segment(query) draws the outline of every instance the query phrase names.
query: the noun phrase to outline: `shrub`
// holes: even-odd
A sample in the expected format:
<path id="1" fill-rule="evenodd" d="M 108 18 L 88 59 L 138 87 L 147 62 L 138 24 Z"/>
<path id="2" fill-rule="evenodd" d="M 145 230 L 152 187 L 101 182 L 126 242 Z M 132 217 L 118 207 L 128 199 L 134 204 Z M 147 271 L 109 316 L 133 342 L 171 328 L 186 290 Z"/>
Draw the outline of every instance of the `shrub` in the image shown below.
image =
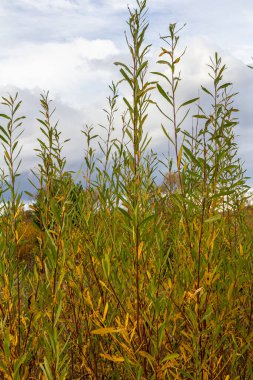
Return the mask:
<path id="1" fill-rule="evenodd" d="M 253 375 L 252 339 L 253 299 L 250 210 L 245 208 L 246 179 L 238 156 L 233 132 L 238 123 L 235 114 L 231 84 L 222 81 L 226 67 L 216 52 L 208 67 L 213 85 L 201 89 L 210 96 L 211 112 L 204 112 L 200 99 L 189 99 L 178 105 L 176 92 L 181 84 L 180 65 L 184 52 L 178 52 L 179 30 L 176 24 L 170 24 L 168 36 L 162 37 L 163 46 L 158 62 L 163 69 L 154 73 L 156 80 L 148 80 L 148 53 L 150 47 L 145 41 L 148 26 L 146 1 L 137 0 L 136 9 L 129 9 L 127 44 L 131 63 L 115 62 L 122 76 L 120 83 L 111 85 L 105 129 L 108 136 L 102 141 L 88 125 L 83 130 L 86 147 L 85 152 L 84 187 L 76 185 L 66 167 L 66 159 L 62 155 L 62 143 L 58 124 L 53 123 L 51 105 L 48 93 L 41 95 L 41 117 L 38 121 L 41 133 L 36 151 L 40 163 L 33 171 L 36 202 L 31 216 L 23 212 L 21 198 L 17 185 L 20 163 L 19 133 L 23 119 L 18 115 L 21 104 L 17 96 L 2 99 L 7 112 L 0 114 L 3 121 L 0 131 L 7 171 L 1 181 L 2 213 L 0 221 L 0 374 L 3 379 L 197 379 L 250 379 Z M 162 127 L 165 137 L 174 148 L 174 156 L 164 159 L 165 173 L 162 188 L 155 181 L 159 162 L 156 154 L 149 149 L 150 138 L 145 131 L 150 108 L 157 107 L 165 121 Z M 123 97 L 125 111 L 122 116 L 122 134 L 120 139 L 114 137 L 118 92 L 123 81 L 127 88 L 128 97 Z M 197 107 L 193 129 L 189 133 L 189 112 L 192 105 Z M 154 102 L 154 92 L 161 100 Z M 3 195 L 8 189 L 9 198 Z"/>

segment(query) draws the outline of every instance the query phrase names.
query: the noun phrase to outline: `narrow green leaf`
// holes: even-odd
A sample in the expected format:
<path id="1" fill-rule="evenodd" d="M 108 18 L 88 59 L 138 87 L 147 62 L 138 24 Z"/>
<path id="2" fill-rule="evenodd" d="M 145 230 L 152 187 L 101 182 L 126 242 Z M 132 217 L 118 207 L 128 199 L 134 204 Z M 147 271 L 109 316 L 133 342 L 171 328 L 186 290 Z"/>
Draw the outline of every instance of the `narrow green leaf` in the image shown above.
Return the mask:
<path id="1" fill-rule="evenodd" d="M 172 101 L 168 95 L 162 87 L 158 84 L 157 83 L 157 88 L 160 94 L 172 105 L 173 105 Z"/>
<path id="2" fill-rule="evenodd" d="M 218 215 L 215 215 L 205 220 L 205 223 L 211 223 L 221 219 L 221 214 L 216 214 Z"/>
<path id="3" fill-rule="evenodd" d="M 131 80 L 127 74 L 124 69 L 120 69 L 120 72 L 124 78 L 129 84 L 131 87 L 132 88 L 133 88 L 133 84 Z"/>
<path id="4" fill-rule="evenodd" d="M 195 98 L 194 98 L 187 101 L 183 103 L 179 106 L 178 110 L 182 107 L 184 107 L 190 104 L 195 103 L 198 99 L 199 101 L 199 97 Z"/>

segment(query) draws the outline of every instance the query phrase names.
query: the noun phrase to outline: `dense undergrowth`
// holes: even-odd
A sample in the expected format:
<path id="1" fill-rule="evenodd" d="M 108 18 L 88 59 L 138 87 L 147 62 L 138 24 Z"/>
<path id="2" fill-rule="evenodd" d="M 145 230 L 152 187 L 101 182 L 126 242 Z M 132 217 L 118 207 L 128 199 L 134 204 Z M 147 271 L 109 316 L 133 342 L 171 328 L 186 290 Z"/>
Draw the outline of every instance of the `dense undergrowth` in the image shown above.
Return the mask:
<path id="1" fill-rule="evenodd" d="M 181 86 L 180 63 L 184 54 L 178 49 L 179 33 L 175 24 L 170 24 L 168 36 L 162 38 L 163 47 L 157 64 L 161 71 L 149 75 L 148 46 L 144 41 L 148 25 L 146 18 L 146 0 L 137 2 L 136 10 L 130 10 L 127 41 L 130 55 L 130 65 L 117 62 L 129 96 L 123 98 L 126 109 L 121 118 L 121 126 L 116 121 L 118 90 L 122 83 L 112 84 L 106 112 L 106 137 L 101 139 L 89 125 L 82 131 L 86 143 L 84 185 L 75 184 L 70 173 L 65 170 L 66 160 L 62 155 L 63 144 L 57 124 L 53 123 L 52 107 L 47 94 L 41 96 L 41 115 L 38 121 L 42 136 L 37 142 L 38 167 L 33 171 L 36 200 L 30 212 L 26 214 L 22 208 L 22 197 L 17 188 L 21 154 L 19 138 L 22 131 L 21 103 L 16 96 L 2 99 L 1 136 L 5 166 L 1 184 L 2 211 L 0 225 L 0 379 L 175 379 L 218 380 L 253 379 L 253 303 L 252 230 L 249 226 L 245 205 L 246 180 L 237 153 L 233 130 L 237 125 L 231 84 L 223 81 L 225 66 L 216 52 L 208 67 L 212 82 L 210 88 L 201 88 L 211 101 L 208 113 L 201 106 L 201 99 L 191 99 L 181 104 L 177 104 L 177 89 Z M 145 130 L 150 109 L 159 108 L 165 137 L 174 149 L 173 158 L 166 157 L 158 163 L 157 155 L 149 149 L 149 138 Z M 155 176 L 161 166 L 166 174 L 162 186 L 156 185 Z M 114 129 L 122 129 L 122 139 L 114 138 Z M 197 110 L 193 118 L 188 115 L 191 105 Z M 159 102 L 153 100 L 155 92 Z"/>

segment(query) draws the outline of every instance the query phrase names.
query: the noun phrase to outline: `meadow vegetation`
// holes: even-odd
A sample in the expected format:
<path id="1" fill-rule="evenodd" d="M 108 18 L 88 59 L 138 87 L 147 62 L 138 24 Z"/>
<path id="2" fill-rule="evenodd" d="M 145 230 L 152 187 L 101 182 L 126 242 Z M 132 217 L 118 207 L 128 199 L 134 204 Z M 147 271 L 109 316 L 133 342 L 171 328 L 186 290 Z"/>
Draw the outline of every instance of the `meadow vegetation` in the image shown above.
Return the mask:
<path id="1" fill-rule="evenodd" d="M 180 74 L 180 63 L 185 57 L 179 46 L 180 27 L 170 24 L 167 36 L 161 37 L 162 49 L 157 61 L 157 72 L 149 73 L 149 49 L 145 37 L 148 26 L 146 0 L 137 0 L 136 9 L 129 9 L 127 43 L 129 50 L 129 63 L 115 62 L 122 78 L 119 83 L 111 85 L 102 140 L 93 127 L 87 126 L 82 130 L 85 146 L 83 184 L 76 184 L 66 166 L 66 160 L 62 153 L 63 145 L 58 125 L 54 123 L 53 107 L 46 92 L 42 95 L 38 126 L 42 135 L 37 142 L 38 165 L 33 171 L 34 203 L 28 214 L 22 208 L 22 196 L 17 186 L 22 154 L 20 143 L 23 120 L 19 95 L 2 97 L 0 136 L 5 169 L 1 177 L 0 260 L 0 378 L 8 380 L 33 379 L 59 380 L 68 379 L 143 379 L 242 380 L 253 379 L 253 276 L 251 211 L 246 208 L 246 177 L 237 153 L 234 131 L 238 124 L 231 83 L 224 81 L 226 67 L 217 53 L 211 58 L 207 69 L 212 80 L 211 86 L 200 91 L 211 100 L 207 112 L 202 105 L 201 97 L 178 103 L 178 88 L 184 89 Z M 150 149 L 150 138 L 146 131 L 149 115 L 157 107 L 164 135 L 171 147 L 171 156 L 159 161 L 156 153 Z M 125 110 L 117 119 L 119 93 L 124 90 L 128 95 L 123 98 Z M 156 182 L 157 170 L 163 170 L 164 180 L 160 187 Z"/>

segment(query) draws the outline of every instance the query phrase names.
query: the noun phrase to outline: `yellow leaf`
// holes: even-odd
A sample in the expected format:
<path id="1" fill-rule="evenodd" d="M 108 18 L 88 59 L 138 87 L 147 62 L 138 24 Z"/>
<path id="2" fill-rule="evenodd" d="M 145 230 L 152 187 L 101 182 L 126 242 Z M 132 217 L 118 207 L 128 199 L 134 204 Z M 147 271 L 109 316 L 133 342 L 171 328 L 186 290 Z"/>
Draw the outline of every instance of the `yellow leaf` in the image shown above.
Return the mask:
<path id="1" fill-rule="evenodd" d="M 105 307 L 102 320 L 104 322 L 106 318 L 108 310 L 108 301 L 105 306 Z"/>
<path id="2" fill-rule="evenodd" d="M 14 346 L 16 347 L 18 343 L 18 335 L 16 334 L 10 334 L 10 341 L 13 345 Z"/>
<path id="3" fill-rule="evenodd" d="M 136 330 L 136 327 L 137 325 L 135 321 L 134 327 L 130 335 L 130 342 L 131 342 L 135 334 Z"/>
<path id="4" fill-rule="evenodd" d="M 106 354 L 100 354 L 101 357 L 105 359 L 107 359 L 114 362 L 124 362 L 124 358 L 119 356 Z"/>
<path id="5" fill-rule="evenodd" d="M 23 379 L 28 379 L 29 377 L 29 369 L 30 368 L 26 367 L 23 375 Z"/>
<path id="6" fill-rule="evenodd" d="M 162 55 L 167 54 L 171 55 L 171 53 L 167 50 L 163 48 L 161 49 L 163 50 L 159 55 L 159 57 L 164 56 Z"/>
<path id="7" fill-rule="evenodd" d="M 8 301 L 10 297 L 9 292 L 9 290 L 7 286 L 4 286 L 2 289 L 2 297 L 4 301 Z"/>
<path id="8" fill-rule="evenodd" d="M 87 291 L 86 294 L 86 300 L 87 304 L 91 306 L 92 308 L 93 309 L 94 309 L 92 301 L 90 295 L 89 291 Z"/>
<path id="9" fill-rule="evenodd" d="M 196 291 L 195 290 L 194 296 L 203 291 L 203 287 L 198 288 Z"/>
<path id="10" fill-rule="evenodd" d="M 99 310 L 102 302 L 102 298 L 100 297 L 98 301 L 97 310 Z"/>
<path id="11" fill-rule="evenodd" d="M 26 318 L 23 316 L 21 316 L 21 321 L 24 326 L 25 330 L 26 332 L 27 330 Z"/>
<path id="12" fill-rule="evenodd" d="M 83 274 L 82 268 L 81 265 L 77 265 L 79 266 L 76 266 L 76 272 L 79 278 L 81 278 Z"/>
<path id="13" fill-rule="evenodd" d="M 139 354 L 143 357 L 147 359 L 151 362 L 155 361 L 155 358 L 151 356 L 148 352 L 143 351 L 139 351 Z"/>
<path id="14" fill-rule="evenodd" d="M 122 329 L 118 329 L 113 327 L 106 327 L 104 328 L 100 328 L 92 331 L 92 334 L 97 335 L 104 335 L 118 332 L 122 331 Z"/>
<path id="15" fill-rule="evenodd" d="M 127 312 L 125 322 L 125 328 L 127 328 L 129 320 L 129 315 Z"/>
<path id="16" fill-rule="evenodd" d="M 109 293 L 113 293 L 112 292 L 103 281 L 99 280 L 99 282 L 101 285 L 102 286 L 105 288 L 106 288 L 106 289 Z"/>
<path id="17" fill-rule="evenodd" d="M 180 169 L 181 160 L 182 156 L 183 144 L 182 144 L 180 148 L 180 150 L 178 154 L 177 162 L 178 170 Z"/>
<path id="18" fill-rule="evenodd" d="M 138 259 L 139 259 L 142 253 L 143 248 L 144 244 L 143 240 L 139 245 L 138 250 Z"/>
<path id="19" fill-rule="evenodd" d="M 179 354 L 177 353 L 171 353 L 167 355 L 162 361 L 162 363 L 165 362 L 177 359 L 179 356 Z"/>

